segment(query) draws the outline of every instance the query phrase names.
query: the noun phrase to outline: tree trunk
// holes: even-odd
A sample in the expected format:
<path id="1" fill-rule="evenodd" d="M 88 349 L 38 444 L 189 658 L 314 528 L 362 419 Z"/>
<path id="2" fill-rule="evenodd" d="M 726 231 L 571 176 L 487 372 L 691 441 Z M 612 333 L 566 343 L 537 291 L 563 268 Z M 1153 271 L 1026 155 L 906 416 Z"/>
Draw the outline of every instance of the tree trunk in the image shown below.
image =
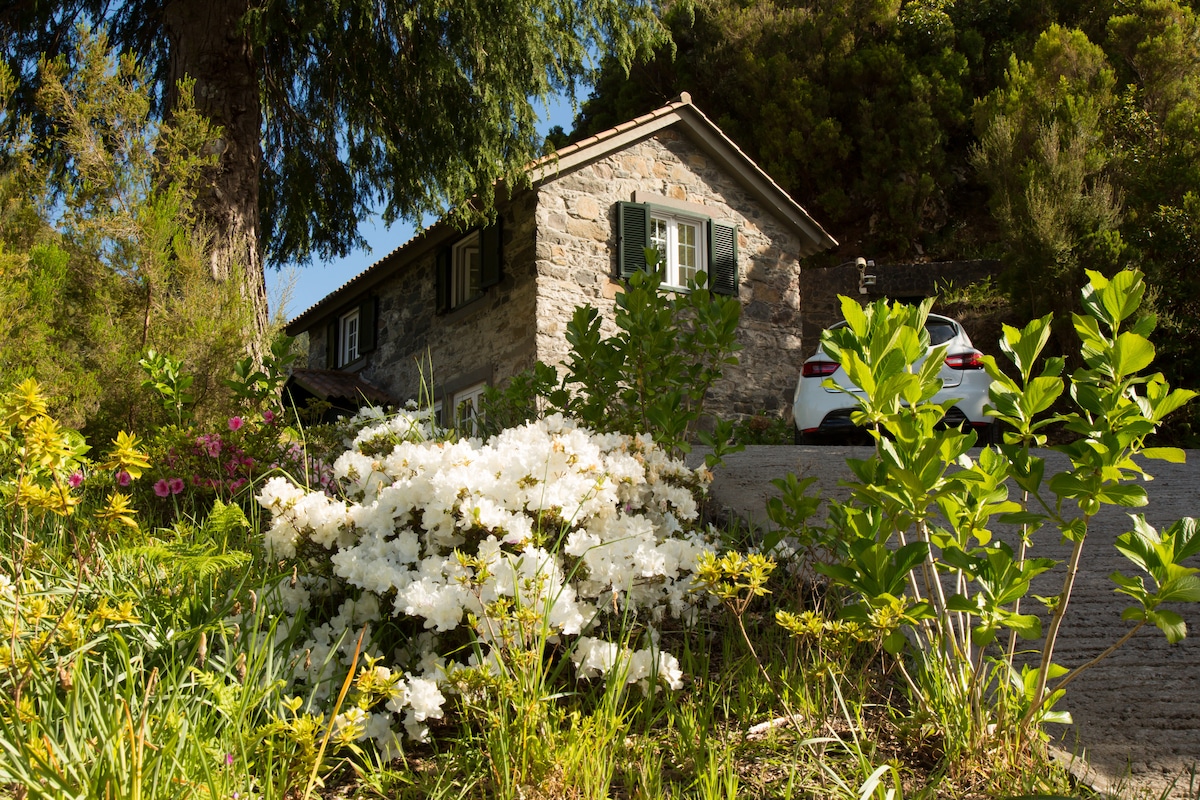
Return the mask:
<path id="1" fill-rule="evenodd" d="M 163 9 L 163 23 L 170 42 L 170 70 L 166 101 L 168 116 L 175 103 L 176 83 L 186 77 L 194 79 L 195 108 L 221 129 L 221 136 L 209 144 L 219 158 L 196 202 L 202 218 L 214 231 L 211 253 L 212 276 L 218 280 L 243 279 L 243 291 L 254 306 L 253 351 L 259 356 L 268 315 L 263 268 L 259 242 L 259 183 L 261 175 L 261 108 L 259 94 L 259 74 L 253 49 L 242 25 L 250 0 L 171 0 Z"/>

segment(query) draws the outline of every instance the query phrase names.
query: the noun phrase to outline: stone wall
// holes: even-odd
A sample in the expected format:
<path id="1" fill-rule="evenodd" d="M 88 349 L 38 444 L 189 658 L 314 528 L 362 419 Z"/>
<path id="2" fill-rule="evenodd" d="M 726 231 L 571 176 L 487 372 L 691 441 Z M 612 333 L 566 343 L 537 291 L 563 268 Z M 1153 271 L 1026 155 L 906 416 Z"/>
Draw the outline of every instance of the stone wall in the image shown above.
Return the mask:
<path id="1" fill-rule="evenodd" d="M 876 275 L 876 285 L 867 287 L 867 294 L 859 293 L 859 269 L 852 263 L 826 268 L 809 268 L 802 272 L 799 282 L 803 314 L 802 336 L 810 351 L 807 355 L 815 353 L 822 330 L 843 318 L 838 295 L 850 296 L 863 304 L 883 298 L 911 301 L 938 295 L 948 283 L 961 287 L 997 275 L 1002 265 L 998 260 L 900 264 L 877 264 L 866 269 L 866 273 Z"/>
<path id="2" fill-rule="evenodd" d="M 794 386 L 805 355 L 801 328 L 800 235 L 768 212 L 732 176 L 684 136 L 667 129 L 600 160 L 549 179 L 533 190 L 522 192 L 503 208 L 503 280 L 471 304 L 446 314 L 435 314 L 435 247 L 412 243 L 395 256 L 399 261 L 371 291 L 378 298 L 377 349 L 349 369 L 399 399 L 414 398 L 431 379 L 437 392 L 451 392 L 481 380 L 498 386 L 539 359 L 557 365 L 567 357 L 566 326 L 576 307 L 587 303 L 601 310 L 611 334 L 614 299 L 623 286 L 616 278 L 617 202 L 680 203 L 718 222 L 737 224 L 742 321 L 739 327 L 740 360 L 713 389 L 707 408 L 725 417 L 766 412 L 789 415 Z M 323 367 L 326 329 L 322 323 L 310 329 L 309 367 Z M 361 294 L 325 316 L 328 320 L 362 302 Z"/>
<path id="3" fill-rule="evenodd" d="M 439 396 L 477 382 L 498 383 L 533 365 L 534 355 L 533 194 L 527 191 L 507 206 L 502 216 L 502 280 L 478 299 L 448 313 L 437 314 L 434 277 L 437 247 L 399 268 L 372 293 L 378 297 L 377 348 L 363 359 L 363 364 L 349 366 L 364 379 L 399 399 L 417 398 L 431 389 Z M 325 359 L 324 328 L 311 331 L 310 360 Z M 362 301 L 357 298 L 348 308 Z"/>
<path id="4" fill-rule="evenodd" d="M 712 389 L 707 408 L 723 416 L 761 412 L 788 413 L 803 358 L 798 283 L 800 242 L 797 234 L 764 209 L 730 175 L 684 137 L 668 129 L 608 157 L 551 180 L 538 189 L 536 258 L 537 296 L 537 358 L 548 363 L 562 363 L 569 349 L 563 334 L 575 307 L 589 303 L 611 320 L 615 294 L 622 290 L 616 276 L 618 201 L 655 202 L 656 197 L 701 206 L 713 220 L 737 224 L 742 320 L 739 330 L 740 365 L 727 368 L 725 378 Z"/>

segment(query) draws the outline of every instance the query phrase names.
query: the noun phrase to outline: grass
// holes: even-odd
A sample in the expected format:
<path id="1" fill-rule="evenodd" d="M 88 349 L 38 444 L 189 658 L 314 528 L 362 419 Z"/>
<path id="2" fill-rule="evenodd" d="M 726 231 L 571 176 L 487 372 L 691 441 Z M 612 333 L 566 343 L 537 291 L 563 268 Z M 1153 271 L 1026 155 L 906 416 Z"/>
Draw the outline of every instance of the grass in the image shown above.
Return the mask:
<path id="1" fill-rule="evenodd" d="M 442 798 L 449 800 L 819 798 L 959 798 L 1086 794 L 1038 748 L 1015 751 L 943 741 L 912 707 L 890 656 L 831 621 L 798 637 L 774 622 L 777 610 L 800 614 L 829 599 L 802 580 L 763 573 L 759 591 L 726 599 L 690 627 L 662 628 L 658 646 L 678 657 L 686 678 L 682 690 L 642 692 L 616 670 L 607 681 L 574 680 L 565 643 L 539 639 L 529 649 L 507 648 L 496 670 L 465 671 L 442 719 L 432 721 L 429 741 L 405 744 L 397 760 L 387 760 L 365 743 L 339 736 L 329 720 L 351 704 L 346 691 L 356 682 L 358 659 L 327 698 L 288 696 L 298 624 L 270 612 L 267 588 L 289 580 L 256 544 L 264 519 L 220 505 L 150 534 L 136 527 L 93 527 L 86 507 L 71 517 L 30 517 L 11 507 L 0 513 L 0 751 L 0 797 L 153 799 Z M 733 528 L 729 539 L 754 539 L 749 530 Z M 397 635 L 386 625 L 364 637 Z"/>
<path id="2" fill-rule="evenodd" d="M 793 604 L 788 586 L 749 607 L 743 619 L 762 665 L 750 658 L 735 618 L 721 611 L 697 627 L 664 632 L 664 645 L 680 655 L 688 680 L 683 691 L 644 695 L 619 683 L 551 684 L 538 664 L 534 681 L 496 681 L 487 700 L 464 706 L 435 726 L 431 743 L 408 748 L 400 762 L 382 763 L 373 753 L 352 748 L 316 755 L 324 725 L 283 727 L 288 644 L 267 621 L 235 628 L 229 622 L 238 596 L 276 576 L 260 557 L 200 578 L 133 556 L 127 543 L 98 545 L 82 585 L 75 564 L 40 551 L 20 565 L 26 585 L 42 587 L 22 594 L 21 607 L 46 612 L 36 625 L 14 626 L 13 603 L 4 605 L 9 636 L 0 731 L 6 797 L 302 798 L 315 770 L 309 797 L 481 798 L 658 798 L 967 797 L 1074 791 L 1067 776 L 1046 763 L 999 765 L 963 758 L 947 764 L 941 743 L 923 739 L 882 659 L 868 647 L 801 643 L 771 621 L 771 604 Z M 49 614 L 71 612 L 88 635 L 75 640 L 75 622 L 53 629 Z M 12 536 L 6 534 L 4 572 L 14 574 Z M 195 524 L 192 537 L 217 535 Z"/>

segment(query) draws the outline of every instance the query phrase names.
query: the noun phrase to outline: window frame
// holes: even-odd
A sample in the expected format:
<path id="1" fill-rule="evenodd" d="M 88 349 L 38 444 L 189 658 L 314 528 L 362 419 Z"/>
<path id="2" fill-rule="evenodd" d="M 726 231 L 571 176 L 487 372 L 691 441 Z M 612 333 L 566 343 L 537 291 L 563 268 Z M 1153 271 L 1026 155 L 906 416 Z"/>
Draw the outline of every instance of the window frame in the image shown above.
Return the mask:
<path id="1" fill-rule="evenodd" d="M 477 229 L 466 235 L 451 246 L 450 265 L 450 309 L 459 308 L 483 296 L 482 279 L 482 241 L 481 231 Z M 473 267 L 468 261 L 472 254 L 475 262 Z"/>
<path id="2" fill-rule="evenodd" d="M 674 218 L 697 226 L 698 272 L 703 271 L 708 277 L 707 288 L 714 293 L 739 297 L 741 277 L 737 243 L 739 227 L 736 223 L 718 220 L 706 214 L 706 207 L 667 198 L 642 200 L 635 191 L 633 202 L 618 201 L 616 212 L 617 240 L 616 256 L 617 276 L 625 279 L 648 269 L 645 253 L 652 245 L 652 219 Z M 673 290 L 686 289 L 678 271 L 677 253 L 667 253 L 668 272 L 664 277 L 664 285 Z"/>
<path id="3" fill-rule="evenodd" d="M 679 232 L 683 225 L 693 230 L 694 240 L 691 245 L 694 252 L 694 264 L 689 267 L 691 274 L 690 279 L 694 280 L 696 274 L 702 272 L 709 275 L 709 262 L 707 248 L 707 234 L 711 219 L 694 215 L 676 212 L 651 205 L 650 211 L 650 227 L 649 236 L 651 247 L 655 247 L 656 224 L 664 225 L 665 235 L 664 248 L 657 248 L 662 259 L 663 277 L 663 285 L 668 288 L 686 289 L 689 281 L 681 274 Z"/>
<path id="4" fill-rule="evenodd" d="M 337 348 L 338 358 L 338 367 L 342 367 L 355 361 L 362 355 L 360 346 L 361 336 L 361 317 L 360 308 L 357 307 L 340 316 L 337 327 L 338 335 L 338 344 Z"/>
<path id="5" fill-rule="evenodd" d="M 500 283 L 503 278 L 503 246 L 501 221 L 498 217 L 493 224 L 474 229 L 439 248 L 435 258 L 435 291 L 436 313 L 441 314 L 452 312 L 472 304 L 487 295 L 490 288 Z M 470 251 L 477 251 L 477 286 L 471 286 L 471 269 L 463 261 L 462 255 Z"/>
<path id="6" fill-rule="evenodd" d="M 377 345 L 378 298 L 371 294 L 360 298 L 354 306 L 343 306 L 341 310 L 327 319 L 326 331 L 325 366 L 329 369 L 341 369 L 364 363 L 367 356 L 375 350 Z M 347 325 L 357 316 L 354 331 L 354 346 L 350 347 Z"/>
<path id="7" fill-rule="evenodd" d="M 455 391 L 451 395 L 449 412 L 452 416 L 449 427 L 473 437 L 480 435 L 480 402 L 488 385 L 487 381 L 480 381 Z M 471 414 L 465 417 L 459 413 L 464 403 L 470 403 Z"/>

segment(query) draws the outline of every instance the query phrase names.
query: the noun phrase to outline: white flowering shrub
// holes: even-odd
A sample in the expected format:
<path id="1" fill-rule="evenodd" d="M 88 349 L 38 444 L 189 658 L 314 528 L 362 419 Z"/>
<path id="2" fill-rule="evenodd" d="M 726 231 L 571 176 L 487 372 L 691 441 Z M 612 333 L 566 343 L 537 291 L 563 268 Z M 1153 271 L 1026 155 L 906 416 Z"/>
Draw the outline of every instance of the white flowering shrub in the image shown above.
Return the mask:
<path id="1" fill-rule="evenodd" d="M 712 476 L 666 456 L 649 437 L 596 434 L 559 415 L 504 431 L 485 442 L 478 439 L 440 440 L 427 417 L 409 410 L 386 418 L 368 411 L 365 425 L 332 467 L 343 496 L 303 490 L 284 478 L 272 478 L 257 497 L 272 516 L 265 543 L 275 558 L 298 561 L 313 578 L 284 583 L 274 596 L 282 612 L 308 617 L 310 627 L 297 653 L 295 678 L 318 701 L 328 699 L 347 672 L 361 628 L 399 632 L 386 655 L 378 635 L 363 652 L 370 666 L 357 677 L 358 705 L 337 717 L 340 738 L 371 738 L 388 753 L 398 748 L 392 724 L 402 722 L 410 738 L 425 738 L 429 720 L 440 718 L 458 671 L 500 669 L 506 653 L 519 650 L 574 663 L 577 678 L 618 677 L 651 692 L 658 686 L 678 688 L 683 680 L 677 660 L 657 647 L 657 626 L 667 617 L 691 622 L 705 599 L 690 591 L 698 559 L 713 537 L 699 525 L 697 500 Z M 331 608 L 334 615 L 322 620 L 318 608 Z M 630 641 L 650 643 L 635 651 Z"/>

